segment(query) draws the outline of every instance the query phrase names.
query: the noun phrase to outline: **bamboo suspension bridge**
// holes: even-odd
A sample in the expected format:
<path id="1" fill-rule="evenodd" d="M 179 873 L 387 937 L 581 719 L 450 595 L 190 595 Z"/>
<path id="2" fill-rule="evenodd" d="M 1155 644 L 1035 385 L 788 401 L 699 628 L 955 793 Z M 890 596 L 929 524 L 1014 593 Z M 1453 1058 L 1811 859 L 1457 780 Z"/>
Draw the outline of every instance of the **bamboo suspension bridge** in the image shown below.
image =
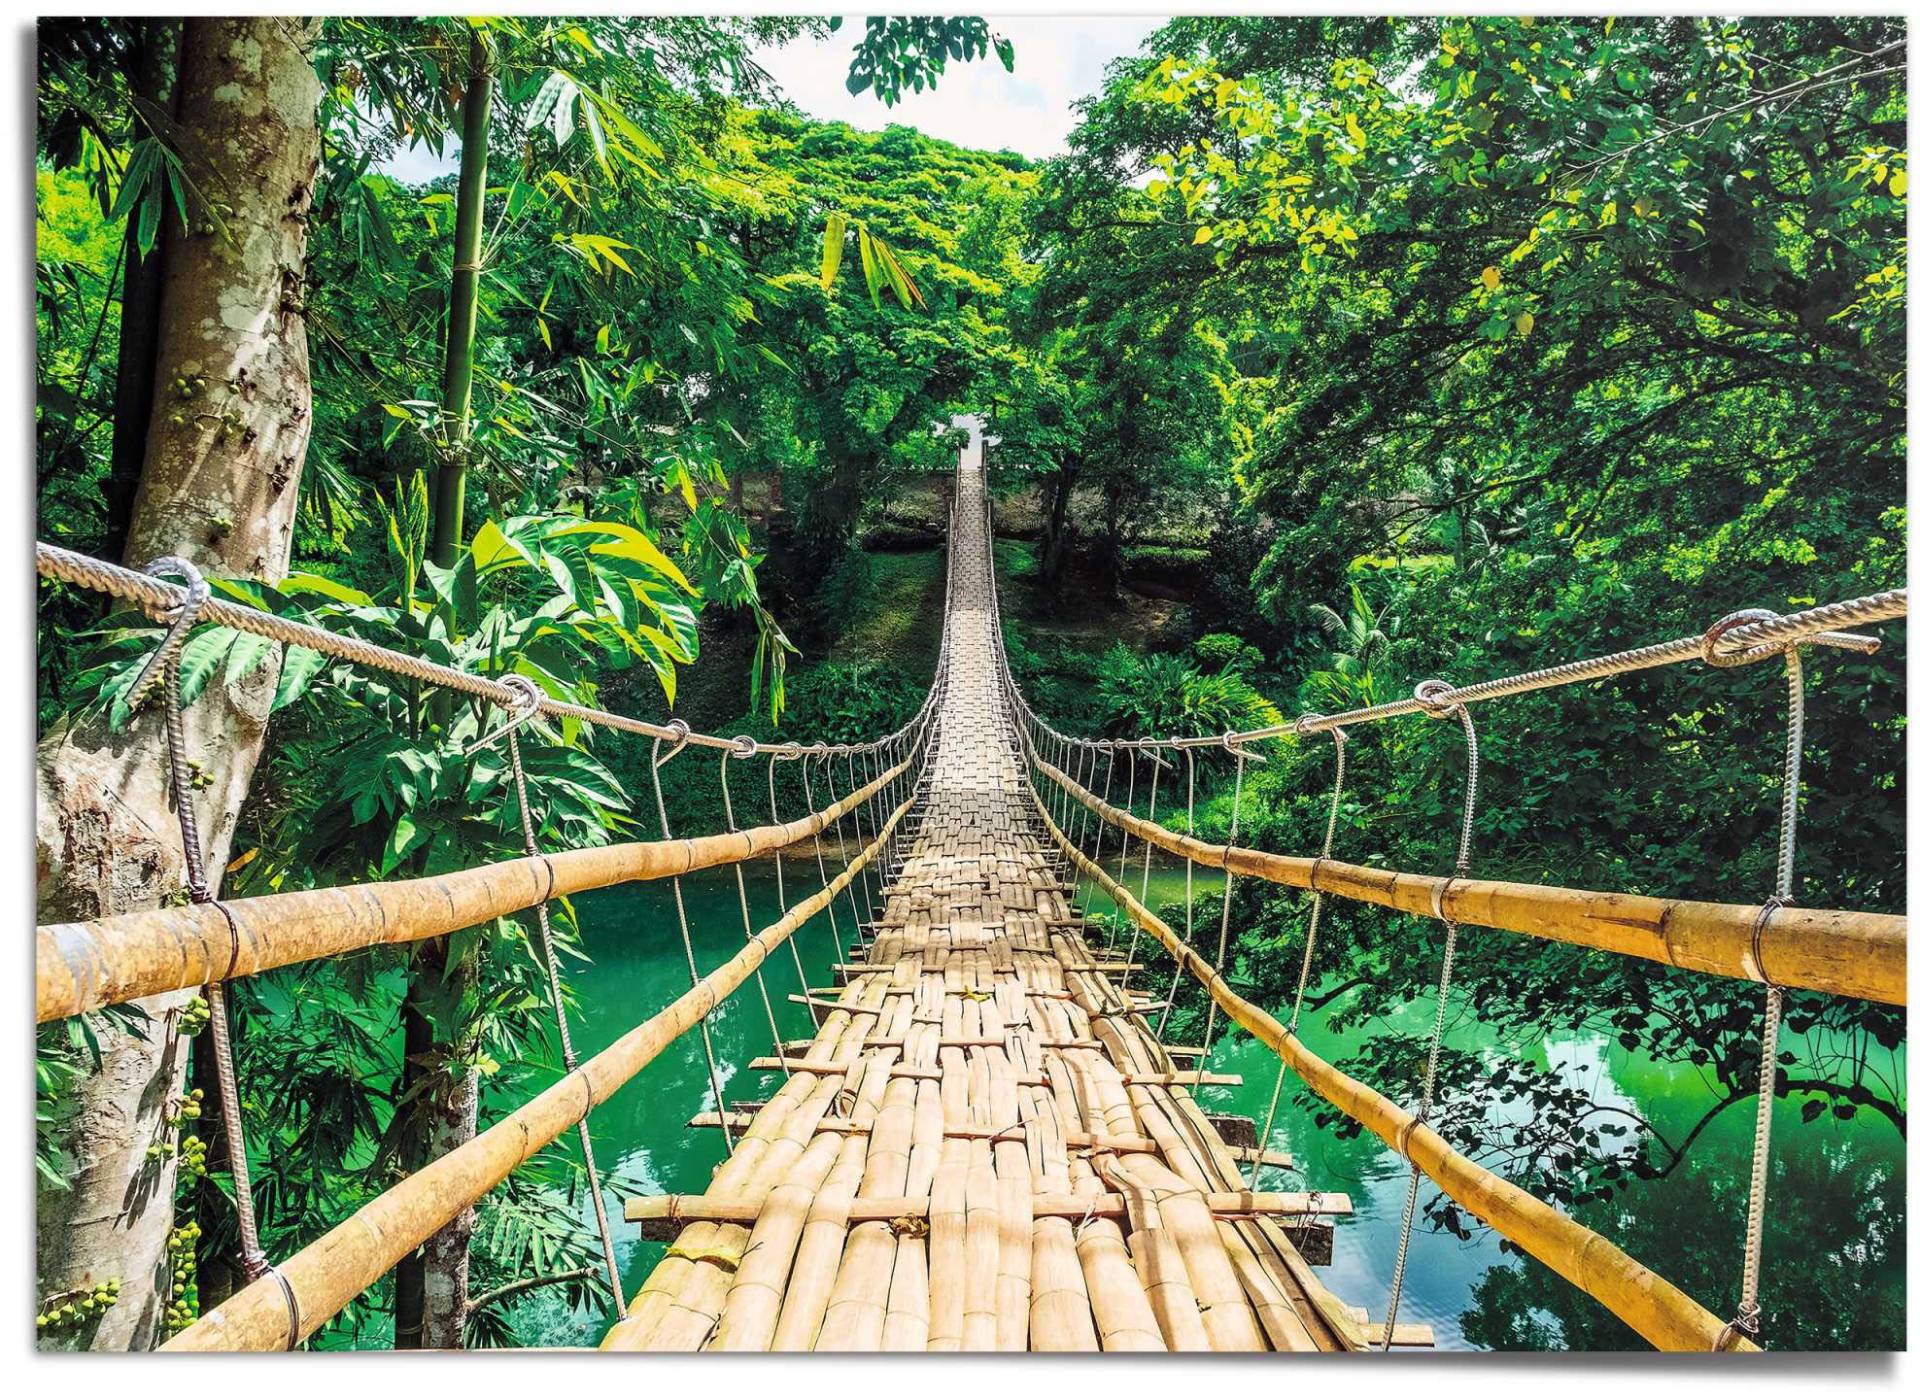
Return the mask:
<path id="1" fill-rule="evenodd" d="M 517 726 L 543 712 L 652 737 L 654 772 L 688 749 L 716 750 L 720 769 L 764 760 L 770 800 L 783 762 L 806 777 L 807 813 L 759 827 L 729 831 L 675 839 L 662 802 L 658 840 L 542 853 L 521 786 L 526 857 L 427 879 L 219 900 L 201 878 L 189 904 L 37 930 L 37 1013 L 41 1022 L 204 984 L 224 1033 L 223 982 L 281 965 L 438 937 L 507 914 L 537 910 L 568 1071 L 559 1081 L 288 1257 L 270 1263 L 252 1233 L 245 1136 L 230 1072 L 221 1074 L 248 1284 L 167 1343 L 170 1350 L 270 1350 L 296 1347 L 536 1153 L 577 1130 L 597 1203 L 589 1114 L 779 955 L 800 959 L 795 935 L 824 913 L 834 942 L 836 985 L 802 991 L 811 1037 L 783 1040 L 763 983 L 771 1043 L 749 1067 L 781 1076 L 765 1103 L 728 1102 L 707 1040 L 714 1104 L 695 1123 L 723 1134 L 728 1152 L 703 1191 L 626 1200 L 625 1224 L 671 1245 L 631 1299 L 623 1296 L 610 1220 L 597 1221 L 619 1315 L 601 1344 L 612 1350 L 1375 1350 L 1432 1344 L 1431 1328 L 1397 1319 L 1415 1203 L 1424 1180 L 1665 1350 L 1754 1348 L 1771 1095 L 1762 1092 L 1748 1238 L 1728 1241 L 1729 1281 L 1718 1311 L 1661 1279 L 1606 1239 L 1453 1149 L 1429 1126 L 1434 1060 L 1413 1106 L 1354 1079 L 1297 1037 L 1298 993 L 1286 1018 L 1246 1000 L 1219 971 L 1230 942 L 1233 880 L 1258 879 L 1309 891 L 1314 905 L 1299 981 L 1309 986 L 1321 899 L 1336 896 L 1429 917 L 1443 934 L 1432 1050 L 1437 1055 L 1455 944 L 1462 925 L 1585 946 L 1761 985 L 1768 1004 L 1761 1081 L 1771 1080 L 1782 987 L 1905 1004 L 1905 917 L 1796 907 L 1792 901 L 1804 645 L 1869 652 L 1875 639 L 1842 629 L 1905 616 L 1904 591 L 1792 614 L 1736 613 L 1698 636 L 1471 686 L 1427 682 L 1408 699 L 1255 733 L 1094 742 L 1056 732 L 1021 697 L 1001 645 L 984 474 L 963 458 L 956 481 L 942 657 L 923 708 L 903 729 L 860 745 L 754 744 L 555 702 L 527 685 L 454 671 L 211 597 L 188 569 L 186 587 L 40 545 L 40 572 L 122 597 L 172 625 L 158 664 L 176 702 L 178 640 L 196 620 L 234 627 L 491 701 L 518 770 Z M 1478 706 L 1503 696 L 1679 662 L 1743 664 L 1771 657 L 1787 667 L 1788 741 L 1778 884 L 1760 903 L 1733 905 L 1516 884 L 1471 877 Z M 1239 784 L 1264 741 L 1326 737 L 1343 761 L 1348 728 L 1403 716 L 1458 724 L 1469 756 L 1456 864 L 1444 875 L 1379 870 L 1333 858 L 1337 778 L 1318 855 L 1275 854 L 1237 846 Z M 779 861 L 782 912 L 717 967 L 699 968 L 679 903 L 690 974 L 686 993 L 594 1056 L 574 1063 L 543 909 L 548 900 L 627 881 L 672 878 L 770 853 Z M 1227 1019 L 1274 1052 L 1274 1102 L 1287 1075 L 1391 1146 L 1413 1176 L 1392 1291 L 1381 1320 L 1335 1296 L 1314 1271 L 1349 1200 L 1313 1187 L 1313 1165 L 1272 1149 L 1272 1112 L 1250 1137 L 1207 1112 L 1195 1090 L 1238 1080 L 1209 1068 Z M 1157 820 L 1161 789 L 1190 791 L 1195 751 L 1217 748 L 1235 765 L 1235 826 L 1224 846 L 1176 833 Z M 1143 903 L 1155 855 L 1226 872 L 1219 928 L 1177 930 Z M 1167 1004 L 1198 989 L 1209 1011 L 1202 1045 L 1164 1044 Z M 1103 938 L 1081 910 L 1097 888 L 1125 915 L 1125 931 Z M 1151 956 L 1176 968 L 1165 1002 L 1132 985 Z M 1144 772 L 1153 794 L 1142 817 L 1133 791 Z M 848 835 L 832 857 L 820 837 Z"/>

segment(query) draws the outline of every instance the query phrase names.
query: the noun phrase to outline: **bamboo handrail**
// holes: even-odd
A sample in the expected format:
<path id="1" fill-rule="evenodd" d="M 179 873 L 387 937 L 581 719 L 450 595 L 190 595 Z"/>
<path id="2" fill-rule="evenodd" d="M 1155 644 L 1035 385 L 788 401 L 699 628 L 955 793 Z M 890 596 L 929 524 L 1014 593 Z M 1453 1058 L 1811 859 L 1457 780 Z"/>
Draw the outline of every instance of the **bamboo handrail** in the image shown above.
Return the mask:
<path id="1" fill-rule="evenodd" d="M 621 843 L 490 863 L 438 876 L 264 895 L 215 903 L 138 911 L 92 921 L 42 925 L 36 932 L 36 1015 L 40 1023 L 163 992 L 254 974 L 272 968 L 374 947 L 439 937 L 548 900 L 625 882 L 658 879 L 736 862 L 804 840 L 863 803 L 908 768 L 905 761 L 820 812 L 789 822 L 694 838 Z"/>
<path id="2" fill-rule="evenodd" d="M 743 948 L 668 1006 L 498 1123 L 405 1179 L 201 1318 L 161 1347 L 169 1351 L 258 1351 L 290 1349 L 312 1334 L 428 1238 L 630 1080 L 679 1035 L 694 1027 L 752 974 L 794 932 L 848 886 L 885 843 L 914 800 L 910 795 L 894 810 L 876 836 L 839 876 L 747 941 Z"/>
<path id="3" fill-rule="evenodd" d="M 1080 870 L 1101 885 L 1128 917 L 1154 936 L 1229 1016 L 1282 1058 L 1307 1087 L 1418 1166 L 1444 1194 L 1595 1300 L 1661 1350 L 1713 1350 L 1726 1325 L 1703 1306 L 1599 1234 L 1461 1154 L 1404 1108 L 1310 1052 L 1280 1021 L 1231 990 L 1224 977 L 1127 890 L 1066 839 L 1040 801 L 1034 806 L 1049 832 Z M 1757 1350 L 1736 1330 L 1722 1349 Z"/>
<path id="4" fill-rule="evenodd" d="M 1036 756 L 1036 769 L 1061 785 L 1078 801 L 1107 820 L 1166 851 L 1232 873 L 1461 923 L 1594 948 L 1709 974 L 1906 1005 L 1906 916 L 1786 906 L 1759 926 L 1764 906 L 1726 904 L 1384 870 L 1337 861 L 1225 847 L 1177 833 L 1106 802 Z"/>

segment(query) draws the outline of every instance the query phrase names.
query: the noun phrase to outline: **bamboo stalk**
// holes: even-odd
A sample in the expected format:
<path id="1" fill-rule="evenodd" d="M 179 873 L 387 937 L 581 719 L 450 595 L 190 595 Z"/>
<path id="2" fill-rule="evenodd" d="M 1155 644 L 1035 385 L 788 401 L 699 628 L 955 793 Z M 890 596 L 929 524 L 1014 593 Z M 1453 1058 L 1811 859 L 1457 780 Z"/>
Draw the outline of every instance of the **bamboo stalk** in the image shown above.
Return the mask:
<path id="1" fill-rule="evenodd" d="M 1153 913 L 1072 845 L 1043 810 L 1040 817 L 1077 866 L 1114 898 L 1122 912 L 1154 937 L 1236 1022 L 1283 1058 L 1306 1086 L 1418 1165 L 1443 1193 L 1597 1301 L 1659 1349 L 1712 1350 L 1725 1330 L 1723 1321 L 1600 1235 L 1462 1155 L 1397 1104 L 1313 1054 L 1276 1019 L 1234 992 L 1222 976 Z M 1733 1349 L 1753 1349 L 1737 1332 L 1728 1344 Z"/>
<path id="2" fill-rule="evenodd" d="M 750 1240 L 734 1279 L 710 1346 L 714 1350 L 766 1350 L 770 1344 L 777 1323 L 789 1273 L 812 1204 L 842 1150 L 843 1143 L 825 1135 L 815 1137 L 788 1177 L 770 1191 L 764 1207 L 756 1213 Z"/>
<path id="3" fill-rule="evenodd" d="M 840 876 L 753 937 L 732 957 L 665 1008 L 487 1130 L 393 1187 L 323 1236 L 201 1318 L 162 1347 L 180 1352 L 289 1349 L 310 1335 L 447 1222 L 476 1201 L 638 1073 L 673 1040 L 694 1026 L 746 980 L 767 956 L 844 889 L 882 846 L 876 839 Z M 895 810 L 882 828 L 883 839 L 911 805 L 910 799 Z"/>
<path id="4" fill-rule="evenodd" d="M 658 879 L 736 862 L 807 839 L 881 790 L 884 783 L 905 770 L 905 763 L 821 812 L 786 823 L 691 839 L 625 843 L 497 862 L 439 876 L 345 886 L 134 912 L 92 921 L 41 926 L 36 933 L 36 1016 L 39 1023 L 166 991 L 196 987 L 289 964 L 365 949 L 438 937 L 556 898 L 630 881 Z"/>
<path id="5" fill-rule="evenodd" d="M 1154 1195 L 1158 1210 L 1178 1248 L 1193 1288 L 1211 1350 L 1256 1351 L 1265 1349 L 1263 1338 L 1223 1243 L 1207 1197 L 1192 1184 L 1171 1172 L 1160 1160 L 1145 1154 L 1123 1158 L 1117 1163 Z"/>
<path id="6" fill-rule="evenodd" d="M 1788 907 L 1777 910 L 1756 933 L 1763 906 L 1712 903 L 1487 880 L 1437 877 L 1236 848 L 1232 850 L 1168 830 L 1106 803 L 1043 761 L 1040 770 L 1101 816 L 1168 852 L 1232 873 L 1462 923 L 1593 948 L 1711 974 L 1906 1005 L 1906 916 Z"/>

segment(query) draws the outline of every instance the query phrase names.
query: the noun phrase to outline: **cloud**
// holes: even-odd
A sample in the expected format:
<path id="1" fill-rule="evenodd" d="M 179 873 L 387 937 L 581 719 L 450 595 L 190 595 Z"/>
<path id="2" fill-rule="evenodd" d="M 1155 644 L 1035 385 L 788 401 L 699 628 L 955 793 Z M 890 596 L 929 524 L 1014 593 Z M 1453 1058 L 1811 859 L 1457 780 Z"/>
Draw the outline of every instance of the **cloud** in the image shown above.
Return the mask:
<path id="1" fill-rule="evenodd" d="M 905 94 L 897 105 L 888 109 L 869 91 L 856 96 L 846 93 L 845 74 L 863 21 L 853 19 L 822 43 L 804 39 L 784 48 L 763 48 L 754 55 L 799 109 L 818 119 L 843 121 L 862 130 L 877 131 L 893 124 L 911 125 L 931 136 L 978 149 L 1012 150 L 1038 160 L 1063 153 L 1076 120 L 1072 104 L 1098 89 L 1109 63 L 1134 53 L 1146 36 L 1166 21 L 1162 17 L 1130 16 L 990 16 L 991 27 L 1014 44 L 1016 61 L 1012 76 L 994 59 L 948 66 L 935 91 Z"/>

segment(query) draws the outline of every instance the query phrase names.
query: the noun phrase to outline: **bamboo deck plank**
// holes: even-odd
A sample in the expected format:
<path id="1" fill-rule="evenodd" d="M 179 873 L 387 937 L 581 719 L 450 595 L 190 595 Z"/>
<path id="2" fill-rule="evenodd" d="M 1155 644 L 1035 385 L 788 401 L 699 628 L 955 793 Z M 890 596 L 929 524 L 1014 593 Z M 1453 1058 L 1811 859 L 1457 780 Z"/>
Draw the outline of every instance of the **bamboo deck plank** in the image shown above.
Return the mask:
<path id="1" fill-rule="evenodd" d="M 953 548 L 945 702 L 916 805 L 848 948 L 835 949 L 834 984 L 788 997 L 819 1015 L 813 1036 L 781 1043 L 747 1067 L 787 1075 L 761 1108 L 699 1114 L 693 1123 L 744 1129 L 705 1193 L 632 1202 L 630 1218 L 681 1229 L 606 1344 L 646 1348 L 930 1350 L 1354 1349 L 1364 1344 L 1363 1325 L 1320 1286 L 1284 1231 L 1297 1221 L 1350 1209 L 1345 1197 L 1296 1190 L 1249 1196 L 1239 1166 L 1251 1153 L 1223 1142 L 1191 1090 L 1240 1079 L 1178 1066 L 1143 1018 L 1157 1003 L 1120 983 L 1139 966 L 1091 945 L 1060 855 L 1030 802 L 1005 696 L 998 689 L 978 471 L 963 471 Z"/>

